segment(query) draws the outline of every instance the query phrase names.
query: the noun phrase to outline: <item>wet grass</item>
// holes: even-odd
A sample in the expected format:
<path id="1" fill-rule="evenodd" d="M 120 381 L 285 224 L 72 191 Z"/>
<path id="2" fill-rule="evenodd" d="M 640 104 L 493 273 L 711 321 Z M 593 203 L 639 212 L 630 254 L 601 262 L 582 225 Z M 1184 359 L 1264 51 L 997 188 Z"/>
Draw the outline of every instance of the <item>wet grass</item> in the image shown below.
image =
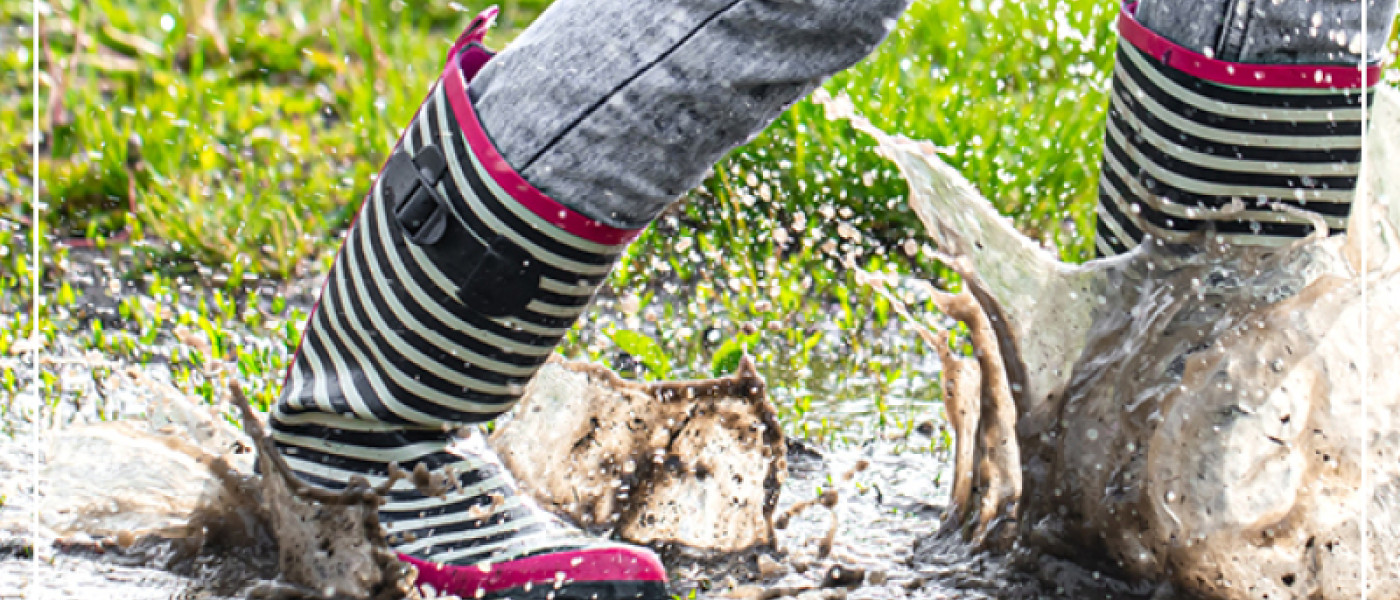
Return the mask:
<path id="1" fill-rule="evenodd" d="M 41 66 L 50 100 L 41 112 L 42 155 L 38 170 L 49 202 L 46 219 L 56 237 L 95 240 L 127 234 L 152 262 L 148 267 L 177 273 L 201 264 L 286 278 L 313 271 L 355 209 L 361 189 L 421 99 L 464 16 L 441 3 L 239 3 L 138 1 L 76 4 L 68 11 L 55 10 L 43 27 Z M 25 127 L 8 129 L 5 158 L 18 174 L 30 171 Z M 10 102 L 3 120 L 28 124 L 28 95 Z M 15 72 L 27 75 L 28 66 L 9 53 Z M 28 6 L 14 6 L 12 22 L 28 12 Z M 511 19 L 526 19 L 534 13 L 514 10 Z"/>
<path id="2" fill-rule="evenodd" d="M 29 329 L 26 286 L 33 143 L 39 144 L 47 299 L 40 323 L 48 353 L 79 355 L 90 350 L 128 363 L 168 365 L 178 386 L 212 400 L 219 377 L 237 375 L 260 403 L 272 399 L 310 303 L 305 282 L 324 272 L 369 180 L 441 66 L 442 53 L 459 30 L 486 3 L 407 0 L 375 3 L 182 0 L 102 0 L 45 4 L 39 56 L 31 56 L 30 3 L 0 6 L 0 65 L 16 82 L 0 91 L 0 355 L 13 354 Z M 740 350 L 757 355 L 791 430 L 818 438 L 869 435 L 868 428 L 849 428 L 851 414 L 870 427 L 907 430 L 937 407 L 929 351 L 897 323 L 887 302 L 856 283 L 846 261 L 877 271 L 941 278 L 893 166 L 873 153 L 871 140 L 823 117 L 821 106 L 803 100 L 756 140 L 728 156 L 704 185 L 670 210 L 627 254 L 588 320 L 564 345 L 565 354 L 602 360 L 642 377 L 696 377 L 722 370 Z M 918 0 L 878 52 L 828 83 L 827 90 L 846 93 L 880 127 L 948 147 L 948 158 L 1026 233 L 1073 262 L 1093 252 L 1093 197 L 1112 49 L 1113 0 L 1012 3 L 999 0 Z M 487 41 L 500 48 L 547 4 L 547 0 L 505 1 L 502 24 Z M 9 362 L 0 364 L 0 390 L 12 396 L 23 378 Z M 58 377 L 44 389 L 55 404 L 75 394 Z M 31 139 L 32 89 L 42 94 L 38 140 Z M 31 80 L 31 60 L 39 60 L 40 80 Z"/>

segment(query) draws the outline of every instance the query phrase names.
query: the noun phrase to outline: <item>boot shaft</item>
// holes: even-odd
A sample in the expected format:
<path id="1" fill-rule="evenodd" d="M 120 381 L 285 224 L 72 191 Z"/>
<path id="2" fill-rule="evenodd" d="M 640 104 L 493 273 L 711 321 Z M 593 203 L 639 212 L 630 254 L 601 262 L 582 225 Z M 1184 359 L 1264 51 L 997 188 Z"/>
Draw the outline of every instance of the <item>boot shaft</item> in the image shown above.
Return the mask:
<path id="1" fill-rule="evenodd" d="M 396 467 L 416 475 L 393 485 L 378 516 L 396 550 L 422 564 L 469 565 L 527 561 L 517 568 L 454 575 L 441 581 L 485 590 L 509 589 L 533 577 L 530 565 L 567 563 L 570 578 L 596 585 L 622 585 L 664 591 L 664 575 L 651 552 L 591 539 L 546 512 L 517 490 L 513 479 L 471 425 L 492 419 L 510 409 L 582 311 L 637 231 L 608 227 L 568 209 L 531 186 L 500 156 L 477 117 L 468 94 L 469 79 L 492 55 L 479 44 L 488 19 L 479 19 L 451 51 L 446 68 L 405 131 L 375 181 L 331 269 L 271 418 L 272 437 L 291 469 L 310 484 L 339 491 L 359 476 L 380 485 Z M 633 570 L 597 565 L 627 559 Z"/>
<path id="2" fill-rule="evenodd" d="M 1224 62 L 1184 48 L 1147 29 L 1136 20 L 1129 5 L 1119 17 L 1120 38 L 1108 112 L 1099 199 L 1097 249 L 1101 256 L 1123 253 L 1147 237 L 1169 243 L 1280 247 L 1314 232 L 1315 226 L 1309 212 L 1320 216 L 1334 235 L 1345 232 L 1360 169 L 1363 94 L 1368 102 L 1381 70 L 1376 65 L 1363 72 L 1354 67 L 1330 65 L 1265 65 Z"/>

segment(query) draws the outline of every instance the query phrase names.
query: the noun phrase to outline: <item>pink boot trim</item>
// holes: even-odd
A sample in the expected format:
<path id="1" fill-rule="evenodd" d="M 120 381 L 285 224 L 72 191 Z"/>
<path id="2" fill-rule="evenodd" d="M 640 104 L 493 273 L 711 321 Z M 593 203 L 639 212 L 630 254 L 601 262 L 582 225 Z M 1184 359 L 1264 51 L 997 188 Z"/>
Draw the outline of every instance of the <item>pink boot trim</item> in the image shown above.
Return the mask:
<path id="1" fill-rule="evenodd" d="M 1173 68 L 1198 78 L 1218 84 L 1250 88 L 1352 89 L 1363 87 L 1363 71 L 1356 66 L 1324 65 L 1273 65 L 1229 62 L 1211 58 L 1183 47 L 1148 29 L 1135 19 L 1136 2 L 1125 3 L 1118 19 L 1118 26 L 1121 37 L 1139 50 Z M 1364 77 L 1365 87 L 1372 87 L 1381 80 L 1382 64 L 1373 64 L 1366 67 Z"/>
<path id="2" fill-rule="evenodd" d="M 468 598 L 528 586 L 555 586 L 557 582 L 561 584 L 593 582 L 649 582 L 663 584 L 667 581 L 664 568 L 656 554 L 641 547 L 611 546 L 600 548 L 545 554 L 495 564 L 464 566 L 439 564 L 400 554 L 399 559 L 416 567 L 419 571 L 417 583 L 431 585 L 439 594 L 448 593 Z"/>

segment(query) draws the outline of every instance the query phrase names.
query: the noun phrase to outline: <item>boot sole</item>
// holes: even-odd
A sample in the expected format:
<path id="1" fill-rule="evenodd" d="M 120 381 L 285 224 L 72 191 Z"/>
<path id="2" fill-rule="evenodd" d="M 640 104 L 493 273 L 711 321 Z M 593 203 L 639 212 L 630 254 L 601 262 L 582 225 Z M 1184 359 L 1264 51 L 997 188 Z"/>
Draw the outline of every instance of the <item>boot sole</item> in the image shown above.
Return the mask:
<path id="1" fill-rule="evenodd" d="M 671 596 L 666 585 L 661 582 L 616 581 L 589 581 L 568 583 L 557 588 L 549 584 L 534 585 L 527 591 L 523 586 L 487 593 L 480 597 L 481 600 L 670 600 Z M 463 597 L 469 599 L 473 597 L 468 595 Z"/>

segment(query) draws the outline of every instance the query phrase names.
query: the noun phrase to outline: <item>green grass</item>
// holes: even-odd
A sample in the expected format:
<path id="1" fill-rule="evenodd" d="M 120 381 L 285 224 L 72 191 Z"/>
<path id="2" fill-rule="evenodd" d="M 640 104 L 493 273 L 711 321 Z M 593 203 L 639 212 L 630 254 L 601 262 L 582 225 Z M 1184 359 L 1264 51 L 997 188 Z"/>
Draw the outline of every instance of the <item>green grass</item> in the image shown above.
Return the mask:
<path id="1" fill-rule="evenodd" d="M 54 134 L 38 169 L 48 199 L 47 222 L 58 237 L 106 237 L 130 227 L 158 269 L 177 270 L 197 264 L 286 278 L 317 269 L 312 261 L 327 251 L 336 231 L 346 225 L 370 176 L 425 92 L 442 60 L 442 51 L 466 17 L 437 3 L 363 3 L 209 3 L 218 22 L 206 27 L 194 15 L 206 12 L 205 2 L 137 1 L 84 4 L 46 20 L 44 43 L 51 52 L 40 64 L 62 95 L 41 118 L 41 128 Z M 31 169 L 20 127 L 8 142 L 4 159 L 20 174 Z M 28 97 L 6 102 L 4 122 L 28 122 Z"/>
<path id="2" fill-rule="evenodd" d="M 364 187 L 439 68 L 443 50 L 480 2 L 459 13 L 435 2 L 359 3 L 108 0 L 57 11 L 45 21 L 41 66 L 59 99 L 45 106 L 40 128 L 53 134 L 38 165 L 47 200 L 46 222 L 59 237 L 109 237 L 129 227 L 157 268 L 172 271 L 198 264 L 285 278 L 317 271 L 358 204 Z M 1085 257 L 1087 236 L 1073 234 L 1063 224 L 1087 225 L 1105 77 L 1111 44 L 1109 2 L 1079 0 L 1046 6 L 928 0 L 915 4 L 892 39 L 860 66 L 833 79 L 828 88 L 847 92 L 882 127 L 955 147 L 954 162 L 1033 234 L 1062 246 L 1066 258 Z M 733 154 L 686 214 L 707 218 L 736 205 L 756 236 L 771 232 L 764 218 L 800 211 L 813 218 L 823 206 L 851 209 L 851 221 L 877 242 L 898 241 L 919 231 L 901 201 L 902 183 L 846 126 L 824 122 L 816 106 L 804 100 L 758 140 Z M 18 49 L 2 57 L 20 82 L 0 107 L 0 120 L 22 126 L 6 129 L 1 157 L 11 180 L 2 189 L 12 213 L 27 204 L 20 173 L 28 173 L 29 67 Z M 523 25 L 540 9 L 538 0 L 508 6 L 505 21 Z M 20 4 L 3 17 L 25 23 L 28 4 Z M 750 173 L 766 184 L 763 198 L 749 182 Z M 500 46 L 513 32 L 503 27 L 492 41 Z"/>
<path id="3" fill-rule="evenodd" d="M 262 402 L 273 397 L 305 313 L 288 301 L 288 284 L 324 271 L 372 176 L 440 68 L 444 49 L 485 2 L 470 0 L 461 13 L 442 1 L 349 2 L 99 0 L 53 3 L 42 27 L 40 149 L 47 298 L 40 324 L 49 345 L 65 340 L 125 361 L 168 363 L 185 389 L 209 397 L 229 364 Z M 888 302 L 856 284 L 843 259 L 873 270 L 938 278 L 943 274 L 924 251 L 924 231 L 906 205 L 904 183 L 862 135 L 822 117 L 822 108 L 804 99 L 755 140 L 717 164 L 714 175 L 643 234 L 616 270 L 599 306 L 563 346 L 564 353 L 607 361 L 645 377 L 709 376 L 741 347 L 756 355 L 791 430 L 815 437 L 841 436 L 842 406 L 857 405 L 881 426 L 908 429 L 938 395 L 925 370 L 929 350 L 896 323 Z M 948 159 L 1026 233 L 1070 261 L 1086 260 L 1093 250 L 1093 205 L 1117 2 L 1110 0 L 1011 3 L 999 0 L 917 0 L 879 51 L 826 84 L 828 91 L 846 93 L 877 126 L 950 148 Z M 32 107 L 30 3 L 0 6 L 15 43 L 0 48 L 0 65 L 16 82 L 0 91 L 0 345 L 0 356 L 29 329 L 27 297 Z M 64 241 L 75 238 L 104 249 L 132 285 L 114 325 L 83 316 L 83 290 L 63 292 Z M 499 48 L 542 9 L 548 0 L 507 1 L 502 22 L 487 41 Z M 14 374 L 0 368 L 0 389 L 14 386 Z"/>

